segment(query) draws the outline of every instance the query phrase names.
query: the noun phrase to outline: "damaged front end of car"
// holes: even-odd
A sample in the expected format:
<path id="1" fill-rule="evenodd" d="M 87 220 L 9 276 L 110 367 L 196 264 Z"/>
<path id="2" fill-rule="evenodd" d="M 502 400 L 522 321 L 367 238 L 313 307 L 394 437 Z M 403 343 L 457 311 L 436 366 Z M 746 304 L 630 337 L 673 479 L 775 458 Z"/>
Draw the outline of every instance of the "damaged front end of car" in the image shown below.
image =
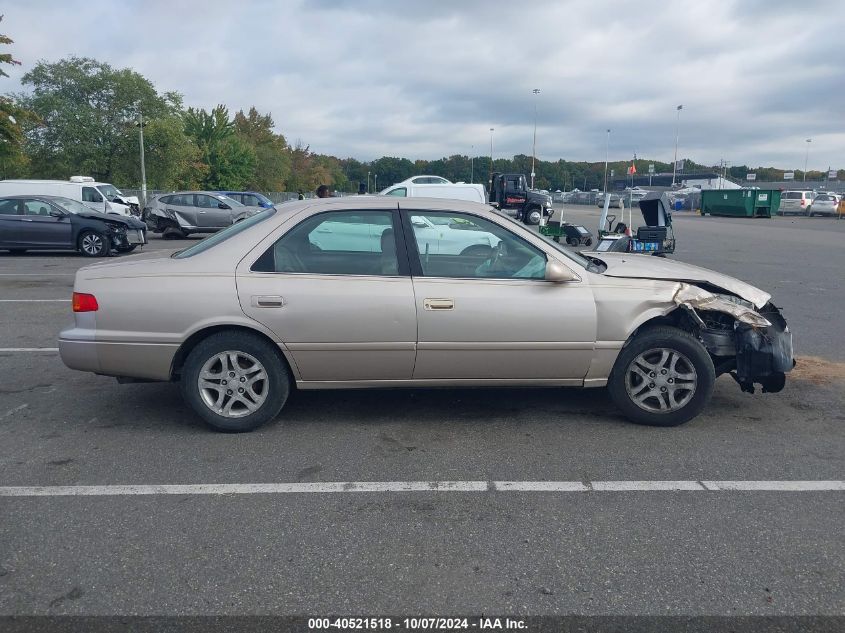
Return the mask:
<path id="1" fill-rule="evenodd" d="M 760 385 L 764 393 L 780 392 L 785 384 L 785 376 L 795 365 L 793 354 L 792 334 L 778 308 L 770 302 L 758 309 L 751 303 L 734 295 L 713 293 L 697 286 L 681 283 L 673 298 L 677 305 L 685 309 L 696 326 L 696 334 L 713 359 L 717 376 L 729 372 L 744 392 L 754 393 L 756 384 Z"/>

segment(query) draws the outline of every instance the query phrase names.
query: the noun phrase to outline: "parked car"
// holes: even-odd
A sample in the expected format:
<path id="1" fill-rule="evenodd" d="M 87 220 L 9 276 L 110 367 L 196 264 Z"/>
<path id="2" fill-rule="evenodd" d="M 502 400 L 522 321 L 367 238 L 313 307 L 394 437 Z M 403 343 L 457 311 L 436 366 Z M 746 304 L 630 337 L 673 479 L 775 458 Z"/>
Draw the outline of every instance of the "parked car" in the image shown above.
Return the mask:
<path id="1" fill-rule="evenodd" d="M 381 191 L 380 195 L 400 197 L 416 197 L 443 198 L 472 201 L 482 203 L 486 202 L 486 191 L 482 184 L 451 183 L 447 181 L 443 183 L 419 183 L 405 182 L 390 186 Z"/>
<path id="2" fill-rule="evenodd" d="M 98 182 L 91 177 L 81 176 L 72 176 L 68 181 L 56 180 L 0 180 L 0 196 L 23 195 L 38 195 L 59 196 L 72 199 L 82 203 L 94 210 L 99 212 L 126 216 L 133 215 L 139 215 L 139 202 L 137 197 L 125 195 L 110 183 Z"/>
<path id="3" fill-rule="evenodd" d="M 427 175 L 421 175 L 409 178 L 397 184 L 453 184 L 452 182 L 445 178 L 439 176 Z"/>
<path id="4" fill-rule="evenodd" d="M 807 215 L 811 217 L 815 215 L 836 215 L 838 212 L 839 199 L 836 194 L 822 193 L 818 193 L 807 208 Z"/>
<path id="5" fill-rule="evenodd" d="M 183 238 L 193 233 L 213 233 L 264 210 L 259 206 L 246 206 L 231 198 L 212 191 L 191 191 L 166 194 L 154 197 L 144 209 L 143 218 L 150 229 L 167 237 Z"/>
<path id="6" fill-rule="evenodd" d="M 609 193 L 607 194 L 610 198 L 610 208 L 617 208 L 621 209 L 625 207 L 625 202 L 623 198 L 620 194 L 614 193 Z M 599 208 L 604 208 L 605 194 L 601 193 L 597 193 L 595 198 L 596 204 Z"/>
<path id="7" fill-rule="evenodd" d="M 174 254 L 147 253 L 127 261 L 84 267 L 77 272 L 73 291 L 75 324 L 59 335 L 61 358 L 69 368 L 117 377 L 122 381 L 178 381 L 186 401 L 213 429 L 247 431 L 276 418 L 292 389 L 476 386 L 608 387 L 609 395 L 625 416 L 637 423 L 671 427 L 694 418 L 707 405 L 717 375 L 731 371 L 743 390 L 780 391 L 793 364 L 792 334 L 768 293 L 729 276 L 683 263 L 626 253 L 580 254 L 538 234 L 487 205 L 456 201 L 368 196 L 306 200 L 266 210 Z M 413 218 L 468 225 L 466 230 L 492 234 L 500 241 L 486 253 L 446 254 L 420 250 L 420 230 Z M 379 235 L 379 252 L 351 237 L 323 247 L 316 245 L 329 224 L 366 224 Z"/>
<path id="8" fill-rule="evenodd" d="M 41 195 L 0 197 L 0 249 L 6 249 L 13 253 L 22 253 L 28 250 L 75 250 L 86 256 L 99 257 L 108 255 L 112 250 L 127 253 L 146 243 L 146 226 L 137 218 L 105 214 L 94 211 L 78 201 L 63 197 Z"/>
<path id="9" fill-rule="evenodd" d="M 813 201 L 814 193 L 808 190 L 789 190 L 782 193 L 780 205 L 778 213 L 785 216 L 790 213 L 804 215 L 808 214 L 808 210 Z"/>
<path id="10" fill-rule="evenodd" d="M 249 191 L 235 192 L 237 191 L 217 191 L 216 193 L 223 195 L 237 201 L 246 206 L 253 206 L 265 208 L 269 208 L 274 206 L 274 204 L 269 198 L 262 194 L 257 192 Z"/>

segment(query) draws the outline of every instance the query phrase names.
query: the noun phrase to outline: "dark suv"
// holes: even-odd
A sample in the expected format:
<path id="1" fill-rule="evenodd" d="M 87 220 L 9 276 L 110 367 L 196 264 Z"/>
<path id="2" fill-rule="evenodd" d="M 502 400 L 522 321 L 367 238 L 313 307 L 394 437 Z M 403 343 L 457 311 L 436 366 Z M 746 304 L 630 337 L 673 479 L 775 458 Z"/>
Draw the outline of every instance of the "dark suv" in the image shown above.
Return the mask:
<path id="1" fill-rule="evenodd" d="M 75 250 L 88 257 L 106 256 L 113 250 L 126 253 L 147 242 L 145 224 L 137 218 L 100 213 L 75 200 L 57 196 L 24 195 L 0 197 L 0 248 L 15 253 L 22 253 L 28 250 Z"/>

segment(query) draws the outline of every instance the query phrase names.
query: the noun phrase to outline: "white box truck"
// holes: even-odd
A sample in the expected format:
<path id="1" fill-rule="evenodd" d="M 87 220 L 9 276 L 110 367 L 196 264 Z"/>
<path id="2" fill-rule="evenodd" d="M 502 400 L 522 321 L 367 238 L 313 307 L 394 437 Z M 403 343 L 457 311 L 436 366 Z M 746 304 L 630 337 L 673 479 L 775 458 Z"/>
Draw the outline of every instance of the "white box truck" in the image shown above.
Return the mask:
<path id="1" fill-rule="evenodd" d="M 113 185 L 109 183 L 97 182 L 93 178 L 84 176 L 71 176 L 68 181 L 56 180 L 0 180 L 0 197 L 12 195 L 49 195 L 66 197 L 80 202 L 96 211 L 123 216 L 139 215 L 139 205 L 137 197 L 131 196 L 125 196 Z"/>

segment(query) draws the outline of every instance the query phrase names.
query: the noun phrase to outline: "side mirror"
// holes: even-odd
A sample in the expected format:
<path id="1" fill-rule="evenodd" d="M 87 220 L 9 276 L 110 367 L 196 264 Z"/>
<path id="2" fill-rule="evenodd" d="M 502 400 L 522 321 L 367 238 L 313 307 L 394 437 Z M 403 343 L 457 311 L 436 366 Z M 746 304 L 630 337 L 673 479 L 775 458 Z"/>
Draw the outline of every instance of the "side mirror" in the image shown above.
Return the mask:
<path id="1" fill-rule="evenodd" d="M 228 204 L 221 202 L 219 203 L 218 204 L 218 208 L 224 210 L 230 210 L 231 208 Z"/>
<path id="2" fill-rule="evenodd" d="M 573 273 L 570 269 L 559 262 L 550 258 L 547 262 L 545 270 L 545 280 L 556 283 L 569 282 L 579 280 L 579 277 Z"/>
<path id="3" fill-rule="evenodd" d="M 66 216 L 67 214 L 62 211 L 60 211 L 56 209 L 52 209 L 48 212 L 51 217 L 62 218 Z"/>

